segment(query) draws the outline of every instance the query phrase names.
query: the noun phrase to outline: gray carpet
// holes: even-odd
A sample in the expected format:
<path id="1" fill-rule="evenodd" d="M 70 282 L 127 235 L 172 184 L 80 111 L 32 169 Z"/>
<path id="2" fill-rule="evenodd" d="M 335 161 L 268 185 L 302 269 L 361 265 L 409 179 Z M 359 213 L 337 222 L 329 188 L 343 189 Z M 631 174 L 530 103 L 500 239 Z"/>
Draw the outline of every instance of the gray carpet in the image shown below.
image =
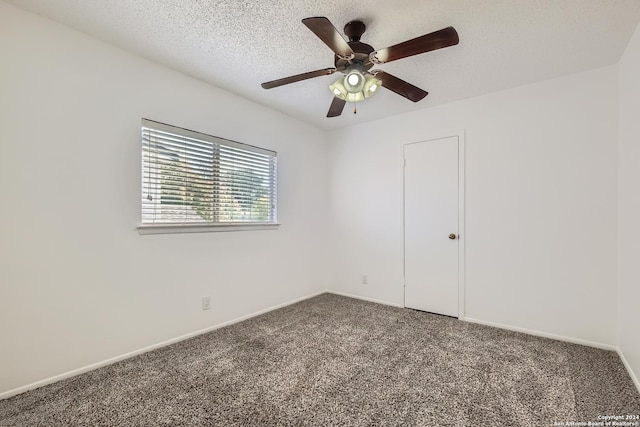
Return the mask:
<path id="1" fill-rule="evenodd" d="M 329 294 L 325 294 L 243 322 L 5 400 L 0 401 L 0 426 L 250 426 L 286 425 L 291 426 L 552 426 L 560 423 L 597 421 L 599 415 L 640 414 L 640 396 L 616 353 L 463 322 L 446 317 L 370 303 Z"/>

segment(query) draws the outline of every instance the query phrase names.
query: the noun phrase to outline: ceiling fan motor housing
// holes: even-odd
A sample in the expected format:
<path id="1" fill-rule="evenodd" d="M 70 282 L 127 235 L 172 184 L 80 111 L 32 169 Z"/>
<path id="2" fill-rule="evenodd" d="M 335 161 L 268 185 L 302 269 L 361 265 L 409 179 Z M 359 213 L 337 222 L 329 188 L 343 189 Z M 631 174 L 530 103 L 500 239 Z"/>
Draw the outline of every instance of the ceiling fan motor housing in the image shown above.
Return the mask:
<path id="1" fill-rule="evenodd" d="M 368 44 L 357 41 L 350 41 L 348 43 L 354 53 L 354 57 L 349 60 L 335 56 L 335 66 L 337 70 L 346 74 L 349 71 L 354 67 L 356 67 L 362 71 L 367 71 L 372 68 L 374 64 L 369 59 L 369 54 L 374 52 L 374 48 Z"/>
<path id="2" fill-rule="evenodd" d="M 345 74 L 354 69 L 356 69 L 362 72 L 367 71 L 373 67 L 373 65 L 369 59 L 369 54 L 375 51 L 373 47 L 365 43 L 360 42 L 360 38 L 367 28 L 362 21 L 357 20 L 351 21 L 344 26 L 344 33 L 349 39 L 348 43 L 354 53 L 354 57 L 351 59 L 344 59 L 335 54 L 335 68 Z"/>

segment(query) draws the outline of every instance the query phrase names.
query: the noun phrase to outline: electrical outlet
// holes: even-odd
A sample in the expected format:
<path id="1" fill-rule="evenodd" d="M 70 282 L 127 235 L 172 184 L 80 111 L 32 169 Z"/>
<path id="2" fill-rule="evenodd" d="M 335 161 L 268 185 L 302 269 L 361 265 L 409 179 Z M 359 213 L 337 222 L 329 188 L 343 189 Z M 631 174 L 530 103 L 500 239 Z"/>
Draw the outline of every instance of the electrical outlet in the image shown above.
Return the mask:
<path id="1" fill-rule="evenodd" d="M 202 298 L 202 309 L 203 311 L 211 309 L 210 308 L 210 297 L 208 296 L 206 296 Z"/>
<path id="2" fill-rule="evenodd" d="M 364 274 L 362 276 L 361 283 L 365 285 L 368 284 L 368 275 Z"/>

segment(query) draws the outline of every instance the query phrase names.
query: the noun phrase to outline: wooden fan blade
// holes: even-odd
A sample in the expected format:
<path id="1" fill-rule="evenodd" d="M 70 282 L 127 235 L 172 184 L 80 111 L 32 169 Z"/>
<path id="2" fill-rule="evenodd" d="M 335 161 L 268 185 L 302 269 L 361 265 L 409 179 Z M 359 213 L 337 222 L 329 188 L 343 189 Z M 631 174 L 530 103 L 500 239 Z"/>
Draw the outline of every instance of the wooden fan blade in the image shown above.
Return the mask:
<path id="1" fill-rule="evenodd" d="M 428 95 L 429 93 L 405 81 L 386 72 L 377 70 L 371 73 L 378 79 L 382 81 L 382 86 L 414 102 L 418 102 Z"/>
<path id="2" fill-rule="evenodd" d="M 345 106 L 346 102 L 347 101 L 336 97 L 334 97 L 327 114 L 327 117 L 335 117 L 340 116 Z"/>
<path id="3" fill-rule="evenodd" d="M 284 78 L 263 83 L 260 85 L 265 89 L 269 89 L 280 86 L 304 80 L 312 78 L 326 75 L 330 75 L 336 72 L 336 68 L 328 68 L 300 74 L 291 76 Z"/>
<path id="4" fill-rule="evenodd" d="M 345 59 L 353 59 L 354 53 L 350 46 L 326 17 L 310 17 L 302 20 L 302 23 L 306 26 L 318 37 L 337 55 Z"/>
<path id="5" fill-rule="evenodd" d="M 458 44 L 459 38 L 456 30 L 452 27 L 448 27 L 383 49 L 371 53 L 370 58 L 373 63 L 381 64 L 404 58 Z"/>

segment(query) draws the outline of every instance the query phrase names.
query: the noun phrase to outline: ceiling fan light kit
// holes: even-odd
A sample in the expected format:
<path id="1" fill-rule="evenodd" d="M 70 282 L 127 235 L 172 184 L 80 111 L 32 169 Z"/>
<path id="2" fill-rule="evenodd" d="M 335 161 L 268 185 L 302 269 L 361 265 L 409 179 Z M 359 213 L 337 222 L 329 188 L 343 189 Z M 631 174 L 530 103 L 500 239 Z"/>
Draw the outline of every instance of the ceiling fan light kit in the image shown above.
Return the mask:
<path id="1" fill-rule="evenodd" d="M 345 25 L 344 32 L 349 38 L 348 43 L 326 17 L 303 18 L 302 22 L 334 52 L 334 61 L 335 67 L 313 71 L 263 83 L 261 87 L 268 89 L 320 76 L 332 74 L 339 71 L 344 75 L 329 86 L 333 99 L 327 117 L 335 117 L 341 115 L 346 102 L 360 102 L 374 95 L 380 87 L 384 87 L 414 102 L 418 102 L 426 96 L 427 92 L 395 76 L 380 70 L 370 70 L 376 64 L 381 64 L 454 45 L 459 43 L 458 34 L 452 26 L 376 51 L 372 46 L 359 41 L 367 26 L 361 21 L 351 21 Z"/>
<path id="2" fill-rule="evenodd" d="M 375 94 L 377 90 L 382 84 L 382 82 L 369 73 L 363 73 L 355 69 L 345 76 L 341 77 L 328 87 L 332 94 L 336 97 L 347 102 L 359 102 L 370 97 Z"/>

